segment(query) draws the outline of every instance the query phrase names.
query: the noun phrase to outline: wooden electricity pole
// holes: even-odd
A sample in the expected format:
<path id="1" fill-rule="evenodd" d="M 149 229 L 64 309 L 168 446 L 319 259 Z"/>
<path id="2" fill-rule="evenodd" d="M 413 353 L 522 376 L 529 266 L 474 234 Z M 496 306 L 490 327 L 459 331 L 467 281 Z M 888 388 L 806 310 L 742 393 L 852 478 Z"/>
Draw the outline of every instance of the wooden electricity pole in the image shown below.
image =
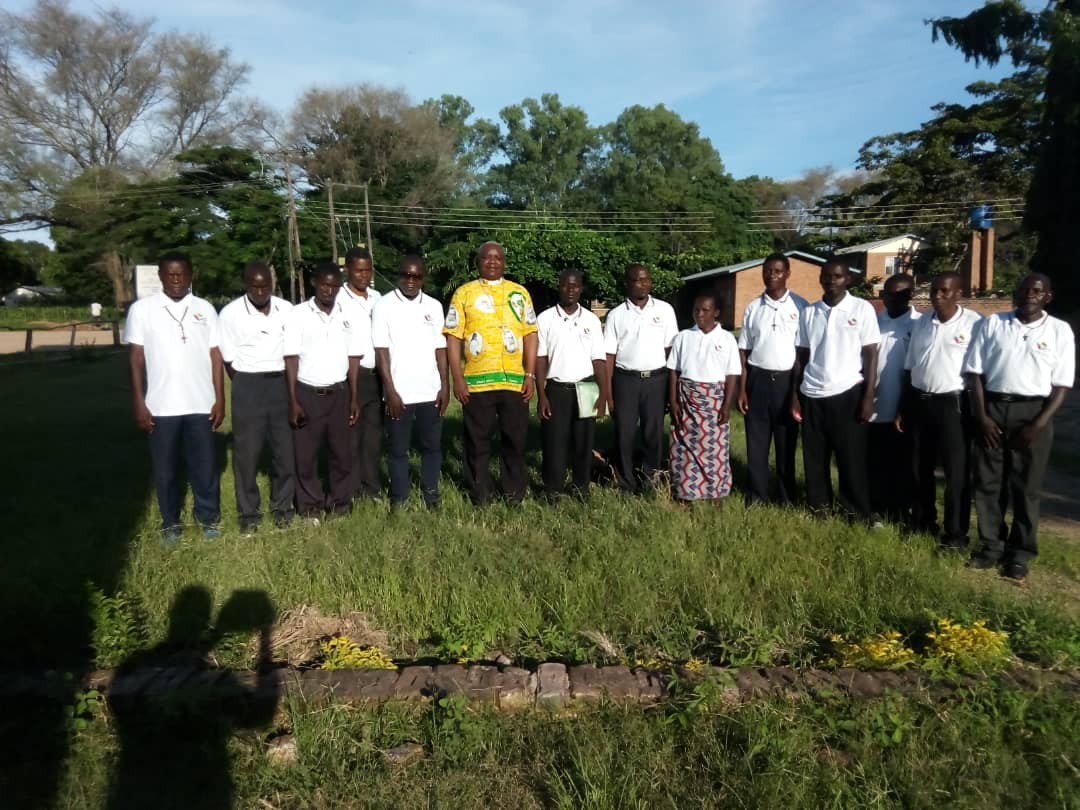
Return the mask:
<path id="1" fill-rule="evenodd" d="M 336 224 L 334 206 L 333 192 L 334 182 L 330 181 L 328 185 L 329 232 L 332 248 L 332 259 L 335 265 L 338 263 L 338 247 L 336 237 Z"/>
<path id="2" fill-rule="evenodd" d="M 367 248 L 371 255 L 372 270 L 375 271 L 374 256 L 371 231 L 371 221 L 369 205 L 368 190 L 368 184 L 364 183 L 364 197 L 365 219 L 366 228 Z"/>
<path id="3" fill-rule="evenodd" d="M 293 184 L 291 174 L 290 158 L 287 154 L 284 159 L 287 188 L 288 222 L 287 231 L 288 256 L 290 276 L 290 299 L 293 303 L 297 303 L 299 299 L 298 281 L 297 277 L 296 264 L 302 260 L 296 215 Z"/>

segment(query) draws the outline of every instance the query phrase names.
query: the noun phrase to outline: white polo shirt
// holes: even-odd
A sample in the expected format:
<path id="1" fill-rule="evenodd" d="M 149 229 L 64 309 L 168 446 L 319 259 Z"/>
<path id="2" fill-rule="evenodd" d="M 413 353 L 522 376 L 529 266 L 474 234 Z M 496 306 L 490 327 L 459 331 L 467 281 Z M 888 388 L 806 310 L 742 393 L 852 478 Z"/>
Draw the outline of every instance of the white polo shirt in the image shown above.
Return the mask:
<path id="1" fill-rule="evenodd" d="M 962 391 L 965 386 L 962 374 L 964 361 L 972 343 L 973 333 L 981 318 L 979 314 L 963 307 L 958 307 L 957 311 L 949 320 L 941 322 L 935 314 L 922 317 L 915 325 L 905 360 L 905 368 L 911 372 L 911 385 L 923 393 L 944 394 Z"/>
<path id="2" fill-rule="evenodd" d="M 537 319 L 538 337 L 538 356 L 548 358 L 547 379 L 567 383 L 577 382 L 595 375 L 593 361 L 607 359 L 602 328 L 599 318 L 594 313 L 579 305 L 573 315 L 568 315 L 558 304 L 540 313 Z"/>
<path id="3" fill-rule="evenodd" d="M 822 299 L 804 309 L 800 316 L 800 328 L 796 346 L 810 349 L 810 358 L 804 370 L 801 392 L 810 398 L 823 398 L 842 393 L 863 381 L 861 349 L 866 346 L 878 346 L 880 338 L 876 314 L 871 303 L 845 292 L 844 298 L 834 307 L 829 307 Z"/>
<path id="4" fill-rule="evenodd" d="M 644 307 L 639 308 L 627 299 L 608 313 L 604 327 L 605 353 L 615 355 L 615 367 L 631 371 L 648 371 L 663 368 L 666 363 L 666 351 L 671 345 L 678 331 L 677 321 L 673 308 L 665 302 L 650 296 Z"/>
<path id="5" fill-rule="evenodd" d="M 874 409 L 870 422 L 889 423 L 895 419 L 902 393 L 905 362 L 914 325 L 924 317 L 910 306 L 907 311 L 897 318 L 891 318 L 886 310 L 877 315 L 881 340 L 879 346 Z"/>
<path id="6" fill-rule="evenodd" d="M 320 387 L 328 386 L 347 380 L 349 357 L 359 356 L 370 343 L 370 320 L 353 307 L 336 300 L 330 314 L 323 313 L 312 298 L 293 308 L 286 319 L 283 343 L 284 356 L 299 356 L 298 380 L 308 385 Z"/>
<path id="7" fill-rule="evenodd" d="M 265 315 L 252 305 L 246 294 L 224 306 L 219 316 L 220 346 L 224 361 L 231 364 L 235 371 L 243 373 L 279 372 L 284 369 L 283 339 L 286 319 L 293 307 L 291 303 L 273 295 L 269 303 L 269 310 Z"/>
<path id="8" fill-rule="evenodd" d="M 734 336 L 718 324 L 707 334 L 696 326 L 679 332 L 675 338 L 667 362 L 667 367 L 676 371 L 688 380 L 704 383 L 723 382 L 728 375 L 741 375 L 742 370 L 738 346 Z"/>
<path id="9" fill-rule="evenodd" d="M 391 379 L 404 405 L 435 401 L 442 387 L 435 352 L 446 347 L 445 337 L 442 333 L 444 318 L 442 306 L 437 300 L 420 292 L 412 301 L 396 289 L 379 300 L 373 311 L 372 320 L 372 341 L 375 349 L 389 349 Z"/>
<path id="10" fill-rule="evenodd" d="M 210 302 L 189 294 L 177 303 L 162 292 L 132 303 L 128 312 L 124 332 L 125 343 L 143 346 L 146 366 L 147 386 L 145 401 L 151 415 L 161 417 L 210 413 L 215 400 L 210 350 L 219 346 L 218 316 Z"/>
<path id="11" fill-rule="evenodd" d="M 748 352 L 747 364 L 769 371 L 790 371 L 796 360 L 796 340 L 799 328 L 800 314 L 809 304 L 803 297 L 786 290 L 784 296 L 774 301 L 766 292 L 751 300 L 745 309 L 738 339 L 738 349 Z"/>
<path id="12" fill-rule="evenodd" d="M 991 392 L 1024 396 L 1045 397 L 1050 395 L 1053 387 L 1072 388 L 1075 375 L 1075 337 L 1069 324 L 1048 314 L 1031 324 L 1023 324 L 1011 311 L 984 317 L 975 329 L 971 347 L 964 361 L 964 373 L 982 374 L 985 389 Z"/>
<path id="13" fill-rule="evenodd" d="M 338 298 L 343 304 L 348 303 L 358 308 L 370 321 L 372 317 L 375 306 L 383 296 L 371 286 L 366 289 L 367 297 L 361 296 L 353 292 L 345 282 L 340 290 Z M 360 368 L 374 369 L 375 365 L 373 346 L 369 344 L 364 346 L 364 355 L 360 362 Z"/>

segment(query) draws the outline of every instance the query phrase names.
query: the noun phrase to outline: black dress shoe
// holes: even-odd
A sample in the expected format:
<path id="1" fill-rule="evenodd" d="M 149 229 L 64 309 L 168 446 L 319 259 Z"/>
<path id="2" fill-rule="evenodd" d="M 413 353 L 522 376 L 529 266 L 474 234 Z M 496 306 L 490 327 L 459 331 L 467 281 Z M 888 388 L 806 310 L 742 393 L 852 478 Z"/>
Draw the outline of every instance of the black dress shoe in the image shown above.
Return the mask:
<path id="1" fill-rule="evenodd" d="M 1001 573 L 1002 577 L 1019 582 L 1024 580 L 1028 574 L 1027 566 L 1022 563 L 1012 562 L 1005 565 Z"/>
<path id="2" fill-rule="evenodd" d="M 979 555 L 974 555 L 969 560 L 966 567 L 977 570 L 986 570 L 995 568 L 999 565 L 998 561 Z"/>

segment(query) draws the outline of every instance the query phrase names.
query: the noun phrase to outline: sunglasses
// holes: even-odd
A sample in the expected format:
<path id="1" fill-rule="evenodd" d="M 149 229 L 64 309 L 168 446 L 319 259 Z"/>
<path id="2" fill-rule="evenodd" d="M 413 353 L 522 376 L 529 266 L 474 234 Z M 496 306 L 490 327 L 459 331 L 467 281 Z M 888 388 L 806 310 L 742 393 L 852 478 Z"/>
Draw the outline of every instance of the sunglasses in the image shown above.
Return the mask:
<path id="1" fill-rule="evenodd" d="M 407 279 L 414 280 L 423 281 L 425 277 L 424 273 L 408 272 L 403 272 L 399 272 L 399 277 L 403 279 Z"/>

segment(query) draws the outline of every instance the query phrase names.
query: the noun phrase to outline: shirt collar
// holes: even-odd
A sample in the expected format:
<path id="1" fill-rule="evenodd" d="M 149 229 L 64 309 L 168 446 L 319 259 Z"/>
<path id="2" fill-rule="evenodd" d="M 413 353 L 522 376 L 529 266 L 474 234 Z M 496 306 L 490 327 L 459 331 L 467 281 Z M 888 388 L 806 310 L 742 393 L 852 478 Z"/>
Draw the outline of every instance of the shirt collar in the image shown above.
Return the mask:
<path id="1" fill-rule="evenodd" d="M 246 293 L 241 297 L 244 304 L 245 310 L 247 314 L 253 316 L 262 314 L 258 309 L 252 306 Z M 275 313 L 280 311 L 280 307 L 276 298 L 271 296 L 269 303 L 269 312 L 263 317 L 267 317 Z"/>
<path id="2" fill-rule="evenodd" d="M 647 299 L 644 307 L 639 308 L 628 298 L 625 299 L 626 307 L 631 310 L 636 310 L 640 312 L 643 312 L 648 309 L 653 305 L 653 299 L 650 294 Z"/>
<path id="3" fill-rule="evenodd" d="M 933 312 L 932 318 L 932 322 L 943 325 L 953 324 L 959 320 L 965 311 L 965 309 L 962 305 L 958 305 L 957 309 L 953 316 L 947 320 L 943 321 L 939 318 L 936 312 Z"/>
<path id="4" fill-rule="evenodd" d="M 849 302 L 854 299 L 850 292 L 845 291 L 844 297 L 834 306 L 830 307 L 824 300 L 824 298 L 820 299 L 819 303 L 825 311 L 843 311 L 850 306 Z"/>
<path id="5" fill-rule="evenodd" d="M 791 294 L 790 290 L 786 289 L 783 295 L 777 300 L 772 299 L 766 292 L 761 292 L 761 297 L 762 303 L 772 308 L 777 309 L 781 307 L 785 304 L 790 301 Z"/>
<path id="6" fill-rule="evenodd" d="M 415 304 L 419 304 L 423 298 L 423 293 L 421 290 L 414 299 L 407 298 L 400 290 L 401 289 L 395 287 L 393 292 L 397 299 L 403 303 L 412 305 Z"/>
<path id="7" fill-rule="evenodd" d="M 310 310 L 317 315 L 328 317 L 332 317 L 342 311 L 341 300 L 335 299 L 331 312 L 328 315 L 321 310 L 316 302 L 315 297 L 313 296 L 308 299 L 308 305 Z"/>
<path id="8" fill-rule="evenodd" d="M 563 321 L 572 321 L 576 322 L 581 316 L 583 308 L 580 303 L 579 303 L 576 311 L 571 315 L 567 313 L 557 302 L 555 306 L 557 313 Z"/>
<path id="9" fill-rule="evenodd" d="M 161 296 L 162 305 L 166 307 L 185 307 L 189 306 L 193 297 L 192 293 L 189 291 L 183 298 L 176 302 L 162 291 L 159 295 Z"/>

